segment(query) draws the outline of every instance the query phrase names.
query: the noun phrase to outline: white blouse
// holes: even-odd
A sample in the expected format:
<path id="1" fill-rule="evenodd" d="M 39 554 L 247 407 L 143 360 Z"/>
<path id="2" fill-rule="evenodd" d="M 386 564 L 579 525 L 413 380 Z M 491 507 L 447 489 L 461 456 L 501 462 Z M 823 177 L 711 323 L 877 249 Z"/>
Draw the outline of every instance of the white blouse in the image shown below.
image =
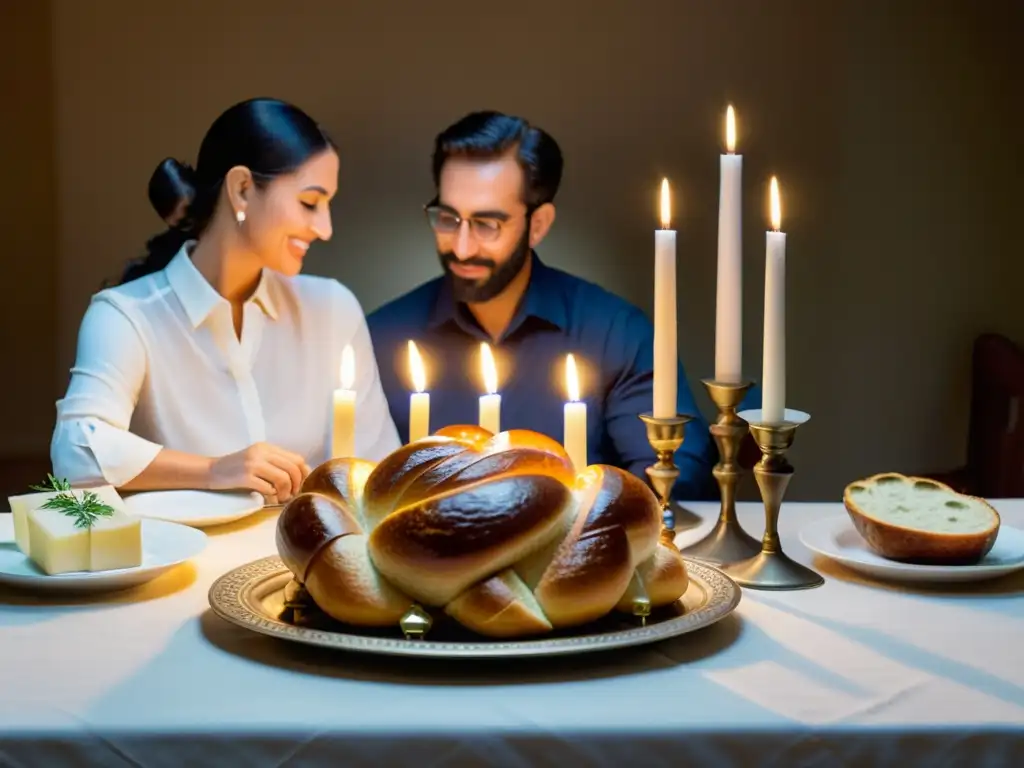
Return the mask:
<path id="1" fill-rule="evenodd" d="M 50 448 L 54 474 L 76 485 L 127 484 L 144 470 L 163 447 L 209 457 L 220 457 L 264 441 L 301 454 L 312 468 L 330 458 L 333 391 L 339 384 L 342 349 L 350 343 L 355 354 L 357 402 L 355 448 L 358 456 L 377 461 L 401 445 L 384 396 L 364 314 L 354 294 L 334 279 L 302 275 L 290 278 L 265 269 L 254 295 L 244 304 L 241 339 L 234 332 L 230 304 L 205 280 L 187 254 L 188 242 L 164 270 L 94 295 L 79 330 L 77 357 L 66 396 L 57 402 L 57 421 Z"/>

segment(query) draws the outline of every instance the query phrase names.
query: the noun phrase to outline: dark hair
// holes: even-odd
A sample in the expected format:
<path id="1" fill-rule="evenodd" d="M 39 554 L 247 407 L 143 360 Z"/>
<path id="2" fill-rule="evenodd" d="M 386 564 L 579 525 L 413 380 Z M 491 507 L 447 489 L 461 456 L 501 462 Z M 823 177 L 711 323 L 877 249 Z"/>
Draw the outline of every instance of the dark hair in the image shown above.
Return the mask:
<path id="1" fill-rule="evenodd" d="M 148 187 L 148 195 L 151 204 L 161 218 L 166 221 L 178 208 L 182 200 L 191 200 L 195 193 L 192 181 L 194 177 L 194 170 L 189 165 L 181 163 L 173 158 L 166 158 L 156 169 L 150 179 Z"/>
<path id="2" fill-rule="evenodd" d="M 552 136 L 523 119 L 494 111 L 481 111 L 468 114 L 436 136 L 432 163 L 434 184 L 438 187 L 442 168 L 446 160 L 454 156 L 488 159 L 496 158 L 515 148 L 517 160 L 524 173 L 524 201 L 530 210 L 553 201 L 560 185 L 563 168 L 563 159 L 559 146 Z"/>
<path id="3" fill-rule="evenodd" d="M 161 161 L 149 182 L 149 199 L 159 215 L 166 219 L 184 201 L 188 201 L 185 216 L 165 231 L 147 241 L 145 257 L 129 265 L 120 280 L 124 283 L 160 270 L 167 266 L 186 241 L 199 237 L 207 227 L 215 211 L 225 176 L 234 166 L 244 166 L 251 171 L 255 184 L 262 185 L 279 175 L 294 171 L 311 157 L 335 146 L 322 128 L 309 116 L 297 107 L 279 100 L 261 98 L 244 101 L 231 107 L 219 116 L 210 127 L 201 144 L 195 169 L 171 158 Z"/>

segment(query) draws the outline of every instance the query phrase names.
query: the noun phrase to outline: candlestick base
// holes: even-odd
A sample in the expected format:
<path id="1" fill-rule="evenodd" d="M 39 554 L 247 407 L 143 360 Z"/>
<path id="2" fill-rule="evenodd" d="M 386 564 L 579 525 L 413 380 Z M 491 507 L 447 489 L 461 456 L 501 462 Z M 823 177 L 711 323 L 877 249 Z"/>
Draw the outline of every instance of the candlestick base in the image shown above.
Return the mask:
<path id="1" fill-rule="evenodd" d="M 782 422 L 764 422 L 761 410 L 744 411 L 737 415 L 748 422 L 750 431 L 762 452 L 762 457 L 753 470 L 765 505 L 766 523 L 760 552 L 745 560 L 723 566 L 721 570 L 742 586 L 767 590 L 791 590 L 813 588 L 823 584 L 824 580 L 818 573 L 794 561 L 783 552 L 777 529 L 778 519 L 784 495 L 795 471 L 785 456 L 794 440 L 797 427 L 810 419 L 809 414 L 787 408 Z"/>
<path id="2" fill-rule="evenodd" d="M 674 513 L 670 507 L 671 492 L 679 475 L 679 470 L 674 460 L 674 455 L 684 442 L 685 436 L 685 425 L 692 420 L 691 416 L 679 414 L 673 417 L 657 418 L 650 413 L 645 413 L 638 416 L 646 425 L 648 441 L 656 453 L 657 462 L 645 469 L 661 502 L 663 524 L 662 539 L 674 545 L 675 526 Z"/>
<path id="3" fill-rule="evenodd" d="M 742 441 L 748 432 L 748 424 L 735 412 L 754 382 L 747 381 L 732 383 L 706 379 L 701 381 L 718 410 L 718 418 L 709 428 L 718 448 L 719 461 L 712 471 L 719 487 L 721 501 L 719 517 L 713 529 L 703 538 L 681 551 L 689 557 L 718 565 L 738 562 L 756 555 L 761 549 L 760 543 L 743 529 L 737 518 L 735 504 L 736 490 L 742 471 L 737 459 Z"/>

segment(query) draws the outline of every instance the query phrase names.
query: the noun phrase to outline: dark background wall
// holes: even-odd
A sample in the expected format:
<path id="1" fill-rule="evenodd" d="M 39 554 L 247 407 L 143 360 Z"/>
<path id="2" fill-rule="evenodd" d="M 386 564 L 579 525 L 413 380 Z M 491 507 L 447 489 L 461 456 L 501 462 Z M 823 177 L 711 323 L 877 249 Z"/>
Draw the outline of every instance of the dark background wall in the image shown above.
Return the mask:
<path id="1" fill-rule="evenodd" d="M 568 161 L 556 228 L 540 252 L 547 261 L 604 284 L 650 311 L 657 186 L 668 175 L 678 193 L 680 349 L 693 385 L 712 372 L 718 172 L 725 104 L 735 104 L 744 164 L 745 368 L 760 377 L 762 291 L 768 177 L 780 177 L 788 242 L 789 404 L 814 414 L 797 441 L 791 498 L 837 499 L 846 481 L 872 471 L 935 469 L 960 463 L 965 449 L 970 342 L 976 333 L 992 329 L 1024 341 L 1021 252 L 1020 57 L 1014 38 L 1024 27 L 1020 2 L 842 2 L 649 0 L 643 3 L 575 0 L 484 4 L 455 0 L 437 4 L 377 0 L 373 3 L 181 0 L 171 3 L 53 1 L 0 4 L 3 30 L 0 218 L 7 240 L 0 270 L 4 290 L 0 454 L 46 454 L 56 399 L 66 386 L 79 321 L 91 293 L 121 268 L 160 226 L 144 195 L 150 171 L 167 154 L 192 162 L 203 132 L 219 111 L 241 98 L 268 94 L 295 101 L 327 125 L 342 146 L 341 190 L 334 206 L 335 238 L 310 252 L 308 270 L 335 276 L 353 288 L 367 311 L 438 272 L 420 207 L 431 194 L 428 165 L 433 134 L 468 110 L 489 107 L 522 114 L 552 131 Z"/>

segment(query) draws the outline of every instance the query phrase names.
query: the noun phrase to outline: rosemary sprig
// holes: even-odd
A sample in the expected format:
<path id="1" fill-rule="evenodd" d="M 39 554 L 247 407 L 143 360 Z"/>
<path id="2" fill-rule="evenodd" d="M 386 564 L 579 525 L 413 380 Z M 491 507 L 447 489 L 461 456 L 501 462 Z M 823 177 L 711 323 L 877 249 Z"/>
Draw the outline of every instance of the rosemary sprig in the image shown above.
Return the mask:
<path id="1" fill-rule="evenodd" d="M 65 479 L 58 479 L 52 474 L 48 472 L 47 477 L 50 486 L 42 485 L 29 485 L 30 489 L 43 492 L 58 491 L 72 491 L 70 483 Z"/>
<path id="2" fill-rule="evenodd" d="M 113 508 L 102 502 L 93 491 L 85 491 L 81 498 L 75 497 L 70 484 L 66 479 L 58 479 L 48 472 L 47 478 L 50 486 L 40 485 L 33 485 L 29 487 L 33 490 L 47 492 L 57 491 L 56 495 L 43 504 L 42 508 L 53 509 L 74 519 L 76 528 L 91 528 L 98 518 L 112 516 L 114 512 Z"/>

